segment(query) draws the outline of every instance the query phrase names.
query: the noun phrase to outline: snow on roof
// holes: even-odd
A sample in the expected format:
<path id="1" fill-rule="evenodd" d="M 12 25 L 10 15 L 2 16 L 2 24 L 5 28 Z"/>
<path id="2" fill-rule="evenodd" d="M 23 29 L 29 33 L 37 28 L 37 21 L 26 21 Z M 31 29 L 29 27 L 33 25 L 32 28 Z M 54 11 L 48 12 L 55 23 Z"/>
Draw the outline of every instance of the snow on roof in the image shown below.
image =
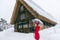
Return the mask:
<path id="1" fill-rule="evenodd" d="M 33 11 L 34 10 L 41 15 L 51 20 L 56 22 L 56 18 L 55 20 L 53 16 L 52 16 L 44 10 L 38 5 L 33 1 L 31 0 L 24 0 L 32 9 L 33 7 Z"/>

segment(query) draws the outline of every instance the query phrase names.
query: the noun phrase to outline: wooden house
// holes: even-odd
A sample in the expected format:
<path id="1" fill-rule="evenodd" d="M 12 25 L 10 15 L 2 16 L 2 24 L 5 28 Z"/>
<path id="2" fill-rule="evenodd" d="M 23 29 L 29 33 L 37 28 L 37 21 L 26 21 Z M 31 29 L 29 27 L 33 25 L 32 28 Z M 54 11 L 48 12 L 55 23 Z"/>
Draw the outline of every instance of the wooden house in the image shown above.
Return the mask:
<path id="1" fill-rule="evenodd" d="M 44 25 L 51 26 L 55 26 L 57 23 L 54 21 L 44 16 L 43 15 L 47 14 L 45 13 L 42 15 L 39 14 L 43 14 L 41 13 L 43 12 L 39 13 L 41 11 L 37 12 L 39 10 L 35 10 L 32 6 L 33 5 L 28 5 L 30 4 L 23 0 L 16 0 L 16 2 L 13 13 L 11 18 L 11 22 L 9 23 L 14 24 L 14 31 L 19 32 L 29 32 L 30 27 L 33 27 L 32 20 L 33 19 L 37 18 L 41 20 L 44 24 Z M 36 5 L 32 3 L 32 2 L 30 3 L 34 5 Z M 40 9 L 40 10 L 44 12 L 44 11 Z M 35 7 L 37 6 L 34 6 L 34 8 Z M 38 8 L 39 7 L 37 7 L 37 8 Z M 48 14 L 48 16 L 49 16 L 49 15 Z"/>

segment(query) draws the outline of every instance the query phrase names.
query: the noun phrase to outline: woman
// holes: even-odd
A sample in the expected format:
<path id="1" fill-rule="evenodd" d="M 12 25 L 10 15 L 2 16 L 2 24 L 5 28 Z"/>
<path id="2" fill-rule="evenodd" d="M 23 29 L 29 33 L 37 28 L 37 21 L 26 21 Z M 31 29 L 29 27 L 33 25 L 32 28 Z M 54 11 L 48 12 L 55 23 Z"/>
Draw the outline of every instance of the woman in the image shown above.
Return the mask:
<path id="1" fill-rule="evenodd" d="M 36 28 L 35 26 L 34 36 L 36 40 L 39 40 L 40 37 L 39 32 L 40 28 L 38 20 L 36 23 L 35 21 Z"/>
<path id="2" fill-rule="evenodd" d="M 39 40 L 40 38 L 39 30 L 41 30 L 44 26 L 43 22 L 39 19 L 36 18 L 36 19 L 31 20 L 34 22 L 32 23 L 36 25 L 34 25 L 35 27 L 34 32 L 34 36 L 36 40 Z"/>

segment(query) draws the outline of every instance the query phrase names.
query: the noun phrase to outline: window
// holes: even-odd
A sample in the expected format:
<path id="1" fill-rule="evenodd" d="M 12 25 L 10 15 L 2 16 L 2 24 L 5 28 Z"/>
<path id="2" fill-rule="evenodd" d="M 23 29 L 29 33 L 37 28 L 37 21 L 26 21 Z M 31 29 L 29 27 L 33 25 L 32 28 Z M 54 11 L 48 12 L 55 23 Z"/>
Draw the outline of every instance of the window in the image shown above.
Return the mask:
<path id="1" fill-rule="evenodd" d="M 23 26 L 24 28 L 28 28 L 28 24 L 24 24 Z"/>
<path id="2" fill-rule="evenodd" d="M 21 11 L 25 10 L 24 9 L 23 5 L 22 7 L 21 5 Z"/>
<path id="3" fill-rule="evenodd" d="M 25 14 L 23 14 L 25 13 L 21 14 L 21 20 L 24 19 L 25 19 Z"/>
<path id="4" fill-rule="evenodd" d="M 22 25 L 19 25 L 19 28 L 22 28 Z"/>
<path id="5" fill-rule="evenodd" d="M 19 25 L 19 29 L 20 28 L 24 27 L 22 28 L 28 28 L 28 24 L 22 24 L 24 25 Z"/>

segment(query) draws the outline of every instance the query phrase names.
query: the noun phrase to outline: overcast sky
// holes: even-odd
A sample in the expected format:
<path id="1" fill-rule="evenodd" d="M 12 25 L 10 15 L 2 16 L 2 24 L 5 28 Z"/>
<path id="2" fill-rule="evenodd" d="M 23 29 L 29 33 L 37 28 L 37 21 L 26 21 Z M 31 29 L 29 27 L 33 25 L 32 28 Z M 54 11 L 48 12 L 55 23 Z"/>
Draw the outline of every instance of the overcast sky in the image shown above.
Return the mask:
<path id="1" fill-rule="evenodd" d="M 7 20 L 8 24 L 10 21 L 13 10 L 14 6 L 16 1 L 14 0 L 0 0 L 0 18 L 2 18 L 6 20 Z"/>
<path id="2" fill-rule="evenodd" d="M 36 3 L 42 7 L 40 8 L 42 8 L 47 12 L 51 14 L 57 21 L 58 22 L 60 22 L 60 0 L 31 0 L 34 1 Z M 0 0 L 0 18 L 2 18 L 6 20 L 8 21 L 6 22 L 10 22 L 11 17 L 15 3 L 17 1 L 13 0 Z M 37 3 L 37 2 L 38 2 L 39 3 Z"/>

